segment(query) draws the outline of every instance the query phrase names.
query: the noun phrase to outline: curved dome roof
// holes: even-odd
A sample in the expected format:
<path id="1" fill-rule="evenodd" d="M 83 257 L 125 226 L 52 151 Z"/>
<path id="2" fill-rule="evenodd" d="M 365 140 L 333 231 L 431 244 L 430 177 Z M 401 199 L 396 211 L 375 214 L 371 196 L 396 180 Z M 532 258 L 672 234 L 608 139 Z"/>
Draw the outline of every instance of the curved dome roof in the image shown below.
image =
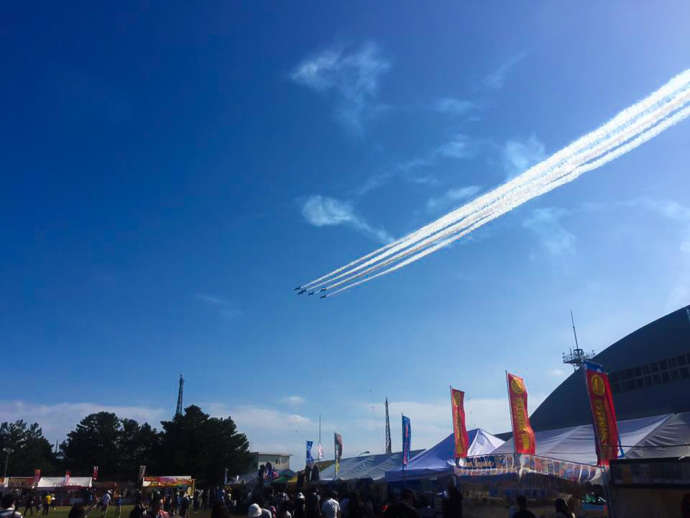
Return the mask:
<path id="1" fill-rule="evenodd" d="M 609 373 L 614 395 L 614 403 L 619 420 L 670 413 L 690 411 L 690 320 L 690 306 L 686 306 L 650 323 L 618 341 L 594 357 L 594 361 L 601 363 Z M 558 386 L 529 418 L 534 430 L 544 430 L 579 425 L 592 421 L 582 373 L 579 369 Z"/>

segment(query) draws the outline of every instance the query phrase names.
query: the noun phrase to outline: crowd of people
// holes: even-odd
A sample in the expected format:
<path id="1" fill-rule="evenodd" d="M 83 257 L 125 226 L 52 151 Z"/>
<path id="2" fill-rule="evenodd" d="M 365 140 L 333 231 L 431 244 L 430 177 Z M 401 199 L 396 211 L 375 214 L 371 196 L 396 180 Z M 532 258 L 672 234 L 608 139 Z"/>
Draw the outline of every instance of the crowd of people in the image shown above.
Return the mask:
<path id="1" fill-rule="evenodd" d="M 463 518 L 463 493 L 451 482 L 440 496 L 440 507 L 426 495 L 417 495 L 409 487 L 399 492 L 392 492 L 385 499 L 367 485 L 362 485 L 353 490 L 346 486 L 332 487 L 317 484 L 291 490 L 259 484 L 252 488 L 239 486 L 231 490 L 221 487 L 191 491 L 168 488 L 147 493 L 136 492 L 134 506 L 127 518 L 191 518 L 191 512 L 211 510 L 210 518 L 229 518 L 240 515 L 249 518 L 436 518 L 439 513 L 444 518 Z M 106 490 L 97 498 L 95 492 L 91 491 L 71 507 L 68 518 L 88 518 L 90 513 L 98 513 L 95 518 L 108 518 L 109 508 L 115 506 L 110 518 L 122 518 L 122 493 Z M 0 518 L 22 518 L 19 508 L 24 504 L 24 516 L 31 516 L 34 512 L 47 514 L 55 504 L 55 497 L 50 493 L 40 496 L 29 493 L 24 496 L 11 492 L 3 496 Z M 519 495 L 508 511 L 507 518 L 535 518 L 535 514 L 528 509 L 527 498 Z M 573 502 L 557 499 L 554 504 L 554 518 L 575 518 L 576 514 Z"/>

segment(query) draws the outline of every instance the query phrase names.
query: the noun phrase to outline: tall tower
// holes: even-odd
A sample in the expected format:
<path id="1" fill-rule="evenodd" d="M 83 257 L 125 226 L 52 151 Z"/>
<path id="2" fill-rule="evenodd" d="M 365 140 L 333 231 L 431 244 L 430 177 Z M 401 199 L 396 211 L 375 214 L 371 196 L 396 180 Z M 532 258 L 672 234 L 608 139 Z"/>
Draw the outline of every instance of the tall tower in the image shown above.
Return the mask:
<path id="1" fill-rule="evenodd" d="M 183 409 L 183 391 L 184 381 L 183 376 L 184 375 L 180 374 L 179 383 L 179 388 L 178 392 L 177 405 L 176 409 L 175 416 L 179 416 L 182 415 Z"/>
<path id="2" fill-rule="evenodd" d="M 390 430 L 389 409 L 388 400 L 386 397 L 385 402 L 385 417 L 386 421 L 385 432 L 385 450 L 388 454 L 392 453 L 391 437 Z"/>

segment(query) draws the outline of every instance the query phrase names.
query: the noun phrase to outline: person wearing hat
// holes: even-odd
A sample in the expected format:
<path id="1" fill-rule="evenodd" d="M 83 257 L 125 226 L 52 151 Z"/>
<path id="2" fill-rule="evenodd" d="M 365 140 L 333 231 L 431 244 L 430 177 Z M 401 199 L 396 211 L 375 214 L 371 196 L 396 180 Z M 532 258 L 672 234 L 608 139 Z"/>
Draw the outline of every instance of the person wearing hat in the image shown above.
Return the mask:
<path id="1" fill-rule="evenodd" d="M 262 509 L 258 504 L 254 503 L 249 506 L 248 511 L 248 518 L 272 518 L 272 512 L 267 509 Z"/>

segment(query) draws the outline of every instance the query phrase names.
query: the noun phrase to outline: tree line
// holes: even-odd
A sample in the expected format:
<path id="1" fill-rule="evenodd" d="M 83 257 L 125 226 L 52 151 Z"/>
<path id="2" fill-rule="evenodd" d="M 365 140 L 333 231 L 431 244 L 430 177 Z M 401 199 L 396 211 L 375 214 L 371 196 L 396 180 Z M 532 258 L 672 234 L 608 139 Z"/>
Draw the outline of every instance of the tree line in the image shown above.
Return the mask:
<path id="1" fill-rule="evenodd" d="M 60 476 L 68 469 L 73 476 L 91 476 L 93 466 L 98 466 L 100 480 L 136 480 L 140 465 L 145 465 L 148 474 L 169 475 L 190 475 L 209 484 L 222 482 L 226 467 L 231 475 L 246 473 L 252 464 L 248 440 L 244 434 L 239 433 L 232 418 L 216 418 L 204 413 L 198 406 L 192 405 L 171 420 L 161 422 L 161 430 L 154 429 L 147 423 L 141 424 L 132 419 L 122 418 L 111 412 L 92 413 L 82 419 L 55 451 L 44 436 L 38 423 L 28 424 L 22 420 L 0 423 L 0 450 L 3 454 L 2 467 L 8 461 L 8 476 L 32 476 L 35 469 L 40 469 L 42 474 Z"/>

